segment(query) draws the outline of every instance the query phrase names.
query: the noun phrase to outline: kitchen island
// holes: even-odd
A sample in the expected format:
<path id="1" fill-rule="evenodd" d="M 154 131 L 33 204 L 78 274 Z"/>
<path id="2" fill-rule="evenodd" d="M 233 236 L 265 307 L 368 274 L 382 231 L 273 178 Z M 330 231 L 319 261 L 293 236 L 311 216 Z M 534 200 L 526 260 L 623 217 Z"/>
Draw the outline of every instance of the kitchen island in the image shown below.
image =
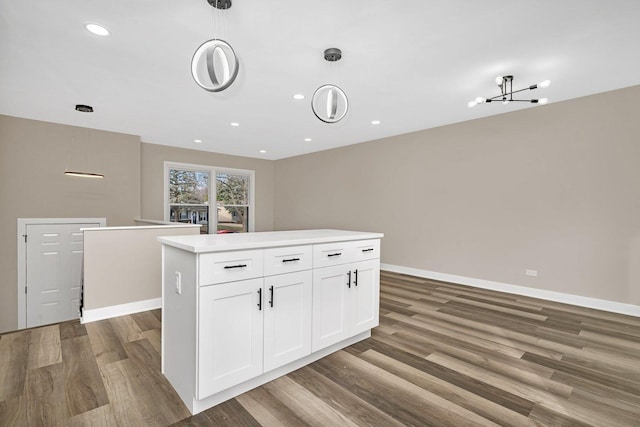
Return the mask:
<path id="1" fill-rule="evenodd" d="M 378 325 L 379 303 L 380 233 L 333 230 L 301 230 L 293 231 L 159 237 L 162 247 L 163 280 L 162 293 L 162 371 L 192 413 L 198 413 L 370 336 L 372 328 Z"/>

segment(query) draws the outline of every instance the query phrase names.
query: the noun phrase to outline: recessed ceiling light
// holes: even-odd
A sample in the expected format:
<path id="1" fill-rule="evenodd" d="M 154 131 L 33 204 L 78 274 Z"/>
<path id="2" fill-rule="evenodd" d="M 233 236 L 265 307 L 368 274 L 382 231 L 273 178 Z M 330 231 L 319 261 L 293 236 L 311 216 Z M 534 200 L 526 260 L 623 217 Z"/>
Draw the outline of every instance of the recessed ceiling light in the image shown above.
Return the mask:
<path id="1" fill-rule="evenodd" d="M 101 36 L 106 36 L 110 35 L 110 31 L 106 28 L 98 24 L 92 23 L 87 23 L 89 24 L 85 24 L 85 28 L 90 32 L 96 35 Z"/>
<path id="2" fill-rule="evenodd" d="M 198 143 L 202 143 L 202 140 L 198 139 L 194 139 L 194 142 L 200 144 Z"/>
<path id="3" fill-rule="evenodd" d="M 296 100 L 303 100 L 305 98 L 303 94 L 294 94 L 293 97 Z"/>
<path id="4" fill-rule="evenodd" d="M 374 120 L 370 122 L 372 123 L 370 124 L 377 125 L 381 123 L 380 120 Z"/>
<path id="5" fill-rule="evenodd" d="M 310 142 L 313 140 L 310 138 L 305 138 L 304 141 L 306 142 Z"/>
<path id="6" fill-rule="evenodd" d="M 266 150 L 261 150 L 258 152 L 262 153 L 266 153 Z"/>
<path id="7" fill-rule="evenodd" d="M 237 122 L 231 122 L 230 125 L 234 127 L 238 127 L 239 125 L 239 123 Z"/>

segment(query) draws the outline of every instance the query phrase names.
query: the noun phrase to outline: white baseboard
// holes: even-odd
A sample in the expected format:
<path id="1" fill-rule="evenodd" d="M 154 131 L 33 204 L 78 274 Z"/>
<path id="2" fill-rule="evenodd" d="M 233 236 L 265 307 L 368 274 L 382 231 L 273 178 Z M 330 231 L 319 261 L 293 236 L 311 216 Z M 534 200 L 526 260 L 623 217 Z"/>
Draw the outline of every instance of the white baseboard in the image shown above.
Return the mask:
<path id="1" fill-rule="evenodd" d="M 410 275 L 424 278 L 449 282 L 508 293 L 536 298 L 583 307 L 590 308 L 622 314 L 638 317 L 640 317 L 640 306 L 605 300 L 557 292 L 526 287 L 498 282 L 424 270 L 389 264 L 381 264 L 382 270 Z"/>
<path id="2" fill-rule="evenodd" d="M 93 309 L 87 309 L 83 310 L 83 315 L 80 320 L 83 324 L 100 320 L 151 310 L 161 308 L 161 298 L 152 299 L 139 301 L 112 306 Z"/>

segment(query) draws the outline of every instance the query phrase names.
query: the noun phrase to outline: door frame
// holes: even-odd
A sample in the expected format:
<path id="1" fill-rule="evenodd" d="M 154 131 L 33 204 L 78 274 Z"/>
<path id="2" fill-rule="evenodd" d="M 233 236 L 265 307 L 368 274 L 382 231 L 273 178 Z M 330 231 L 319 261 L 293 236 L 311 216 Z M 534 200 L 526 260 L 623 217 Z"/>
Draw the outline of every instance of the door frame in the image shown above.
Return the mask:
<path id="1" fill-rule="evenodd" d="M 17 270 L 17 293 L 18 315 L 18 329 L 25 329 L 27 324 L 27 304 L 25 291 L 26 285 L 26 243 L 24 238 L 28 225 L 55 224 L 97 223 L 102 227 L 106 227 L 106 218 L 17 218 Z"/>

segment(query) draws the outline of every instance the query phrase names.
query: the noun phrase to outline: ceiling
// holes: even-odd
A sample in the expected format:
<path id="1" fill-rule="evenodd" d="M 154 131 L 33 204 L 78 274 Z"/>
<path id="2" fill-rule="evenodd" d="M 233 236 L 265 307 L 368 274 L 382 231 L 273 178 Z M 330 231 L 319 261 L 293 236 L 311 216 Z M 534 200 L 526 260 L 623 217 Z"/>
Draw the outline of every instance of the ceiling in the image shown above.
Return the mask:
<path id="1" fill-rule="evenodd" d="M 232 9 L 218 12 L 204 0 L 0 0 L 0 114 L 139 135 L 141 141 L 257 158 L 278 159 L 527 108 L 547 108 L 530 104 L 484 104 L 468 109 L 467 102 L 478 96 L 489 97 L 499 94 L 495 76 L 514 74 L 514 90 L 551 78 L 551 87 L 523 93 L 525 97 L 549 97 L 549 103 L 640 84 L 640 0 L 398 0 L 282 0 L 276 1 L 234 0 Z M 190 75 L 190 62 L 195 49 L 210 38 L 222 38 L 232 45 L 240 59 L 240 73 L 231 87 L 220 93 L 208 93 L 197 86 Z M 351 104 L 347 117 L 337 124 L 325 124 L 315 117 L 309 104 L 316 87 L 333 82 L 345 91 Z M 87 22 L 98 22 L 111 30 L 110 37 L 95 36 L 84 29 Z M 335 46 L 343 51 L 343 59 L 335 64 L 324 61 L 323 50 Z M 93 105 L 94 114 L 75 112 L 75 104 Z M 306 96 L 301 102 L 291 98 L 296 92 Z"/>

